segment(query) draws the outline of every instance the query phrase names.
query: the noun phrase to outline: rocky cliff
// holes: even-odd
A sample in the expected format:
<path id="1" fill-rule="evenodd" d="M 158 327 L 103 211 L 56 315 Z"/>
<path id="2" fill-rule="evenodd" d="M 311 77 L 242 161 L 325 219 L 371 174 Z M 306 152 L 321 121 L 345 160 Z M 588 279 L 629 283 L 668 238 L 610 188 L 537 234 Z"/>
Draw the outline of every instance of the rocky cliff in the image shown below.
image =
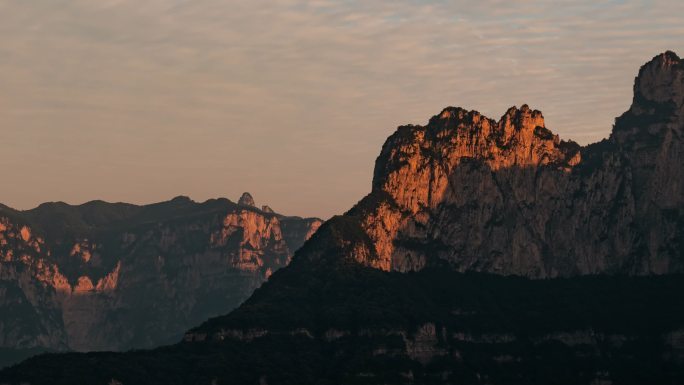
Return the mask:
<path id="1" fill-rule="evenodd" d="M 538 278 L 602 273 L 639 275 L 684 272 L 684 64 L 673 52 L 665 52 L 642 67 L 635 81 L 633 103 L 629 110 L 617 119 L 609 139 L 583 147 L 571 141 L 562 141 L 546 127 L 542 113 L 526 106 L 510 108 L 497 122 L 473 111 L 450 107 L 435 116 L 424 126 L 403 126 L 387 139 L 376 162 L 371 193 L 346 215 L 358 221 L 370 241 L 370 247 L 357 249 L 351 257 L 367 265 L 386 270 L 409 271 L 444 263 L 459 271 L 478 271 Z"/>
<path id="2" fill-rule="evenodd" d="M 317 229 L 322 221 L 312 218 L 287 217 L 255 208 L 253 198 L 246 193 L 237 205 L 223 198 L 198 204 L 183 196 L 167 202 L 144 206 L 105 203 L 97 201 L 75 206 L 58 203 L 46 203 L 33 210 L 17 211 L 4 206 L 0 210 L 0 347 L 14 349 L 89 350 L 118 350 L 156 346 L 178 340 L 185 330 L 210 316 L 225 313 L 238 305 L 275 271 L 288 263 L 293 252 Z"/>

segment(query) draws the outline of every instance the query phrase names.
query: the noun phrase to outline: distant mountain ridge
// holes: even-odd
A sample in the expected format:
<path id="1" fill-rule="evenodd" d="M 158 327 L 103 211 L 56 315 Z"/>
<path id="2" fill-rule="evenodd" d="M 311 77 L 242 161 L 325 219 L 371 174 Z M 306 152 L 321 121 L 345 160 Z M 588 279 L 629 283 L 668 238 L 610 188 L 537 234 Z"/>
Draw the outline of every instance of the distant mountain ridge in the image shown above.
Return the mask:
<path id="1" fill-rule="evenodd" d="M 155 346 L 177 340 L 187 328 L 210 316 L 225 313 L 240 303 L 273 272 L 287 264 L 293 252 L 317 229 L 321 221 L 315 218 L 289 217 L 261 210 L 251 205 L 237 204 L 223 198 L 197 203 L 186 197 L 180 196 L 166 202 L 140 206 L 131 204 L 94 201 L 75 206 L 59 202 L 45 203 L 32 210 L 18 211 L 5 206 L 0 207 L 0 284 L 5 289 L 0 291 L 0 346 L 7 349 L 37 350 L 117 350 Z"/>

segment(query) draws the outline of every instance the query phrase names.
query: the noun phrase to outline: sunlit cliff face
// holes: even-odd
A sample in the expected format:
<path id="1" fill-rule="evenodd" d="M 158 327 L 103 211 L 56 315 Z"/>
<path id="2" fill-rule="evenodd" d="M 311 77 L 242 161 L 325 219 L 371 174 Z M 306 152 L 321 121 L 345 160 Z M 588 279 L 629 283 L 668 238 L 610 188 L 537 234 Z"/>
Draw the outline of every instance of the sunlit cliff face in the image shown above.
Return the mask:
<path id="1" fill-rule="evenodd" d="M 390 193 L 398 204 L 415 214 L 423 207 L 435 207 L 443 202 L 448 188 L 448 175 L 464 161 L 475 160 L 481 161 L 492 171 L 515 167 L 535 167 L 553 164 L 568 168 L 578 163 L 580 159 L 579 146 L 568 143 L 561 143 L 558 137 L 546 129 L 541 112 L 530 109 L 526 104 L 519 109 L 513 107 L 497 122 L 483 116 L 476 111 L 468 111 L 458 108 L 448 108 L 432 119 L 427 127 L 411 126 L 401 127 L 397 133 L 391 137 L 383 149 L 380 159 L 391 163 L 378 165 L 374 186 Z"/>
<path id="2" fill-rule="evenodd" d="M 0 325 L 0 345 L 14 348 L 35 347 L 82 350 L 112 350 L 155 345 L 175 337 L 193 324 L 212 316 L 226 312 L 238 304 L 275 271 L 288 264 L 293 251 L 320 226 L 321 220 L 282 216 L 255 208 L 253 199 L 236 204 L 218 200 L 197 204 L 186 198 L 171 201 L 149 206 L 129 206 L 130 217 L 120 217 L 120 211 L 101 223 L 84 227 L 50 215 L 50 204 L 30 213 L 15 212 L 9 209 L 0 212 L 0 284 L 16 285 L 36 315 L 26 316 L 43 324 L 41 330 L 26 330 L 27 335 L 18 336 L 12 325 Z M 110 205 L 103 202 L 89 207 L 59 206 L 57 213 L 69 212 L 72 217 L 105 219 Z M 44 219 L 59 228 L 60 235 L 27 221 L 40 223 Z M 141 331 L 154 325 L 154 332 Z M 5 294 L 0 289 L 0 303 Z"/>
<path id="3" fill-rule="evenodd" d="M 417 270 L 426 265 L 428 256 L 423 252 L 410 252 L 397 245 L 397 238 L 409 236 L 419 238 L 425 235 L 428 227 L 434 226 L 435 217 L 447 215 L 444 211 L 444 206 L 456 207 L 465 205 L 471 200 L 483 199 L 498 189 L 496 181 L 490 177 L 475 176 L 457 179 L 459 173 L 476 162 L 490 173 L 504 172 L 509 169 L 549 167 L 560 170 L 565 174 L 581 161 L 580 147 L 573 142 L 563 142 L 546 128 L 542 114 L 524 104 L 520 109 L 512 107 L 497 121 L 485 117 L 476 111 L 468 111 L 458 108 L 447 108 L 431 119 L 427 126 L 403 126 L 387 141 L 376 164 L 374 189 L 387 192 L 399 209 L 393 209 L 391 204 L 382 201 L 375 212 L 362 219 L 363 227 L 374 242 L 377 259 L 370 259 L 369 264 L 385 270 Z M 459 226 L 468 226 L 455 219 L 452 223 L 443 223 L 442 231 Z M 442 236 L 436 228 L 437 236 Z"/>
<path id="4" fill-rule="evenodd" d="M 631 108 L 617 119 L 610 138 L 583 148 L 572 141 L 563 141 L 546 127 L 542 113 L 526 106 L 510 108 L 497 122 L 473 111 L 450 107 L 435 116 L 424 126 L 403 126 L 387 139 L 376 162 L 372 192 L 344 216 L 333 221 L 326 230 L 332 237 L 320 237 L 327 242 L 338 242 L 344 256 L 383 270 L 411 271 L 434 265 L 447 265 L 459 271 L 480 271 L 537 278 L 605 273 L 638 274 L 659 274 L 684 271 L 681 217 L 684 201 L 684 110 L 684 64 L 674 53 L 668 52 L 658 56 L 642 67 L 635 81 L 635 94 Z M 311 244 L 304 255 L 317 258 L 324 255 Z M 356 224 L 361 228 L 362 234 L 349 234 Z"/>

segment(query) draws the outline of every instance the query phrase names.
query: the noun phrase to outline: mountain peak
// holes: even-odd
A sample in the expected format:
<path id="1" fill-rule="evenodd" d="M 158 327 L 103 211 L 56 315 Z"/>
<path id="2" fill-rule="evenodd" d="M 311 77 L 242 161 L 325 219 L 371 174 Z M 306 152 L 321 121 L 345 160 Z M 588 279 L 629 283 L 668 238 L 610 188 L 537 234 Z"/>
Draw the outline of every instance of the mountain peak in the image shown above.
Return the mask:
<path id="1" fill-rule="evenodd" d="M 476 111 L 469 111 L 460 107 L 456 107 L 450 106 L 443 109 L 438 115 L 434 116 L 431 120 L 443 120 L 455 118 L 462 118 L 466 115 L 470 113 L 471 114 L 480 114 Z"/>
<path id="2" fill-rule="evenodd" d="M 684 61 L 671 51 L 667 51 L 656 56 L 650 61 L 642 66 L 634 82 L 634 90 L 633 101 L 630 109 L 617 119 L 611 137 L 620 145 L 630 147 L 659 146 L 665 141 L 678 140 L 682 137 L 684 124 Z"/>
<path id="3" fill-rule="evenodd" d="M 498 121 L 458 107 L 447 107 L 423 126 L 401 126 L 384 144 L 374 170 L 373 191 L 354 213 L 358 215 L 372 246 L 353 250 L 354 259 L 374 267 L 404 271 L 418 269 L 439 258 L 461 270 L 478 270 L 538 277 L 617 271 L 628 273 L 661 273 L 684 268 L 676 252 L 662 252 L 680 239 L 674 224 L 680 219 L 661 218 L 663 208 L 678 214 L 684 205 L 682 190 L 684 119 L 684 63 L 675 53 L 669 51 L 657 56 L 642 67 L 636 79 L 633 106 L 616 123 L 611 140 L 582 148 L 574 142 L 564 142 L 545 126 L 543 114 L 527 105 L 510 107 Z M 621 217 L 614 229 L 603 227 L 605 223 L 612 223 Z M 582 239 L 586 246 L 577 249 L 574 239 Z M 668 223 L 667 227 L 652 227 L 654 223 Z M 611 239 L 612 249 L 606 248 L 605 239 Z M 634 263 L 631 258 L 638 253 L 640 260 Z M 633 230 L 635 222 L 644 227 Z"/>
<path id="4" fill-rule="evenodd" d="M 244 192 L 240 198 L 239 197 L 238 204 L 241 205 L 250 206 L 255 207 L 255 202 L 252 196 L 249 192 Z"/>
<path id="5" fill-rule="evenodd" d="M 492 135 L 502 137 L 507 141 L 511 139 L 515 132 L 528 131 L 533 134 L 538 127 L 545 128 L 545 124 L 543 114 L 538 110 L 530 108 L 526 103 L 519 107 L 515 106 L 510 107 L 504 114 L 498 122 L 491 119 L 474 110 L 469 110 L 459 107 L 446 107 L 439 114 L 432 117 L 427 126 L 432 131 L 439 132 L 441 128 L 470 126 L 477 127 L 485 130 L 485 135 Z"/>
<path id="6" fill-rule="evenodd" d="M 450 184 L 445 181 L 436 186 L 437 175 L 446 176 L 458 168 L 477 164 L 492 171 L 514 168 L 531 168 L 547 165 L 568 171 L 582 160 L 577 147 L 562 144 L 558 136 L 546 128 L 542 113 L 524 104 L 520 107 L 510 107 L 498 122 L 473 110 L 469 111 L 458 107 L 447 107 L 439 114 L 432 117 L 426 126 L 402 126 L 386 142 L 376 162 L 372 189 L 388 192 L 399 205 L 414 214 L 424 207 L 434 207 L 442 203 L 442 197 L 449 189 Z"/>
<path id="7" fill-rule="evenodd" d="M 484 161 L 494 170 L 503 167 L 532 165 L 564 162 L 568 155 L 560 147 L 560 138 L 545 127 L 543 113 L 524 104 L 519 107 L 514 106 L 509 108 L 498 121 L 487 117 L 474 110 L 467 110 L 460 107 L 446 107 L 439 114 L 432 117 L 426 126 L 409 125 L 400 127 L 387 141 L 376 165 L 377 186 L 393 170 L 385 168 L 394 163 L 396 167 L 401 166 L 404 155 L 415 154 L 418 150 L 425 156 L 455 166 L 462 159 L 478 159 Z"/>
<path id="8" fill-rule="evenodd" d="M 645 65 L 656 63 L 662 66 L 670 66 L 680 64 L 681 60 L 679 56 L 673 51 L 668 50 L 664 52 L 657 55 L 649 62 Z"/>
<path id="9" fill-rule="evenodd" d="M 499 121 L 499 125 L 502 131 L 504 141 L 510 141 L 514 135 L 516 131 L 529 131 L 533 133 L 539 131 L 538 128 L 546 129 L 543 114 L 538 110 L 530 108 L 527 104 L 523 104 L 519 109 L 515 106 L 509 108 Z"/>
<path id="10" fill-rule="evenodd" d="M 648 108 L 650 103 L 669 103 L 674 102 L 676 106 L 680 108 L 684 103 L 684 62 L 673 51 L 667 51 L 656 56 L 650 61 L 642 66 L 635 81 L 634 88 L 634 101 L 633 108 L 641 109 Z"/>
<path id="11" fill-rule="evenodd" d="M 183 195 L 179 195 L 171 199 L 170 202 L 177 203 L 189 203 L 193 202 L 191 198 L 187 196 Z M 98 201 L 91 201 L 87 203 L 99 202 Z M 105 203 L 103 201 L 99 201 L 100 202 L 101 202 Z"/>

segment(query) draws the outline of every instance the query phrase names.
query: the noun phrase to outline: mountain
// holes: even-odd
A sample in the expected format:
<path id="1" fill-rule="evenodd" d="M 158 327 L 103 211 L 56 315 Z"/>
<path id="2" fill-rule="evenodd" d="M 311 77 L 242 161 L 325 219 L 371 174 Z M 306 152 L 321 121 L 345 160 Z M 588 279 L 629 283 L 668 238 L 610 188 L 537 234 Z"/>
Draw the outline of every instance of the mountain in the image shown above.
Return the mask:
<path id="1" fill-rule="evenodd" d="M 630 109 L 617 119 L 610 138 L 585 147 L 561 139 L 546 128 L 542 114 L 526 105 L 511 108 L 497 121 L 460 108 L 446 108 L 426 125 L 400 127 L 386 142 L 376 162 L 372 193 L 346 215 L 356 218 L 373 246 L 350 256 L 364 264 L 386 270 L 410 271 L 444 263 L 459 271 L 478 271 L 540 278 L 603 273 L 636 275 L 684 272 L 684 114 L 682 109 L 684 94 L 684 68 L 674 53 L 668 52 L 655 58 L 641 69 L 634 85 L 634 100 Z"/>
<path id="2" fill-rule="evenodd" d="M 0 372 L 0 383 L 63 384 L 340 384 L 612 384 L 678 384 L 684 382 L 684 190 L 684 62 L 669 51 L 644 64 L 635 80 L 633 106 L 616 121 L 609 139 L 585 147 L 561 140 L 545 126 L 542 114 L 525 106 L 510 109 L 497 121 L 465 109 L 448 107 L 423 126 L 402 126 L 386 141 L 377 160 L 371 193 L 345 214 L 328 220 L 294 255 L 291 265 L 278 271 L 234 312 L 211 319 L 186 333 L 182 343 L 152 350 L 126 353 L 46 354 Z"/>
<path id="3" fill-rule="evenodd" d="M 228 312 L 238 305 L 275 271 L 288 263 L 292 254 L 320 225 L 321 221 L 314 218 L 289 217 L 256 209 L 253 205 L 235 204 L 226 199 L 216 199 L 197 204 L 185 196 L 170 201 L 143 206 L 95 201 L 78 206 L 61 203 L 45 203 L 32 210 L 18 211 L 4 206 L 0 207 L 0 352 L 5 363 L 40 350 L 61 351 L 122 350 L 157 346 L 177 341 L 184 331 L 209 317 Z"/>

